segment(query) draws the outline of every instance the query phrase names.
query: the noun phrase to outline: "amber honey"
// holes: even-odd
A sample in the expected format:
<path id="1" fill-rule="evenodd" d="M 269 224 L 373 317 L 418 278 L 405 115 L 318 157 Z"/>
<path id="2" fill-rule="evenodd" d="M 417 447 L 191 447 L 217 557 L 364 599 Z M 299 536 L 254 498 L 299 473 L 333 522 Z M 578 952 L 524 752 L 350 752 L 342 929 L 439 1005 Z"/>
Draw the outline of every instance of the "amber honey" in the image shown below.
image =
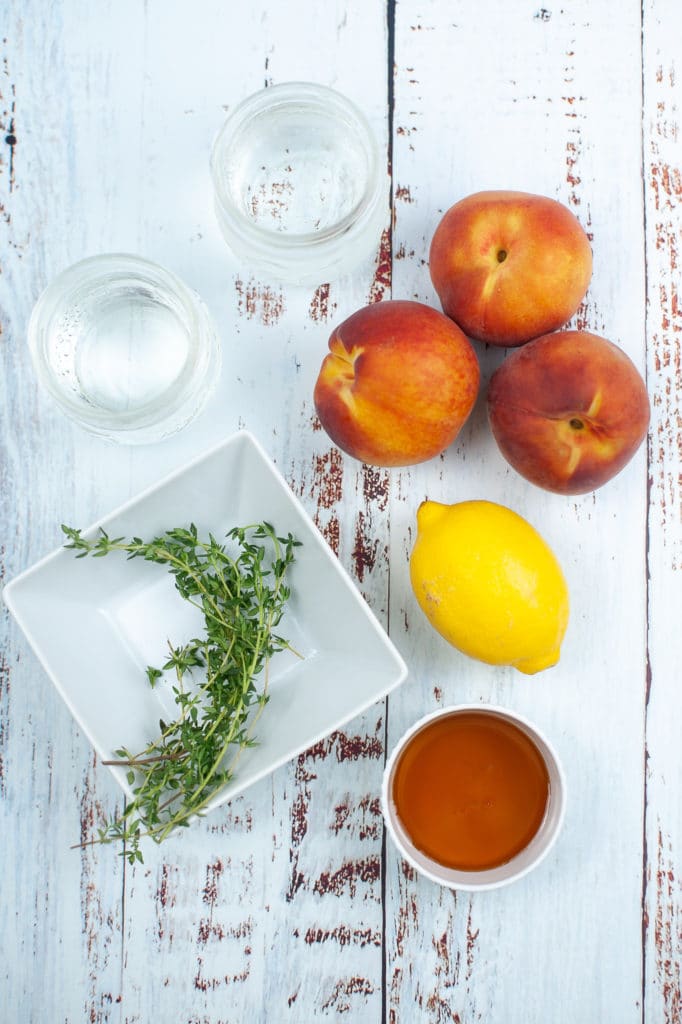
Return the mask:
<path id="1" fill-rule="evenodd" d="M 398 818 L 415 847 L 442 866 L 464 871 L 480 871 L 497 867 L 509 861 L 529 844 L 543 822 L 547 807 L 550 787 L 548 769 L 538 747 L 521 728 L 499 715 L 474 710 L 454 713 L 434 719 L 412 737 L 399 757 L 392 778 L 392 796 Z"/>

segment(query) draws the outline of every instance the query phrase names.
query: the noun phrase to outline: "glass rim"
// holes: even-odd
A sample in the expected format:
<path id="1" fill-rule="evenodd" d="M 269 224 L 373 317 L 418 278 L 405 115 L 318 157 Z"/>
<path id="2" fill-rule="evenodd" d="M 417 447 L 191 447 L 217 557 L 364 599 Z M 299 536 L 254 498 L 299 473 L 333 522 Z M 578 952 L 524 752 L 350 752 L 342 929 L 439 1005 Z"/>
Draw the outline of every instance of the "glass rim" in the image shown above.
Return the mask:
<path id="1" fill-rule="evenodd" d="M 350 234 L 370 216 L 383 195 L 379 164 L 379 147 L 365 114 L 348 98 L 334 89 L 316 83 L 301 81 L 291 81 L 269 86 L 243 99 L 230 114 L 218 132 L 211 149 L 210 167 L 216 205 L 230 223 L 229 227 L 240 238 L 263 248 L 272 248 L 282 251 L 292 249 L 301 251 L 321 248 Z M 347 122 L 360 130 L 360 136 L 368 162 L 365 187 L 359 200 L 351 210 L 335 223 L 319 231 L 289 233 L 269 230 L 255 223 L 243 213 L 224 187 L 218 161 L 226 147 L 248 123 L 264 111 L 287 106 L 298 101 L 327 111 L 331 105 L 347 116 Z"/>
<path id="2" fill-rule="evenodd" d="M 199 386 L 207 377 L 212 364 L 220 363 L 220 353 L 215 326 L 203 300 L 174 273 L 158 263 L 132 253 L 112 252 L 88 256 L 66 267 L 47 284 L 34 304 L 27 327 L 27 341 L 36 376 L 65 415 L 92 433 L 113 438 L 140 433 L 162 437 L 167 435 L 162 429 L 166 424 L 174 424 L 167 432 L 172 434 L 195 415 L 192 410 L 178 427 L 174 425 L 178 412 L 191 404 Z M 189 349 L 184 365 L 170 386 L 132 411 L 121 413 L 90 406 L 81 399 L 73 399 L 67 391 L 57 385 L 46 354 L 46 344 L 50 325 L 54 317 L 83 291 L 127 277 L 137 278 L 140 282 L 163 287 L 176 303 L 166 305 L 180 321 L 183 314 Z"/>

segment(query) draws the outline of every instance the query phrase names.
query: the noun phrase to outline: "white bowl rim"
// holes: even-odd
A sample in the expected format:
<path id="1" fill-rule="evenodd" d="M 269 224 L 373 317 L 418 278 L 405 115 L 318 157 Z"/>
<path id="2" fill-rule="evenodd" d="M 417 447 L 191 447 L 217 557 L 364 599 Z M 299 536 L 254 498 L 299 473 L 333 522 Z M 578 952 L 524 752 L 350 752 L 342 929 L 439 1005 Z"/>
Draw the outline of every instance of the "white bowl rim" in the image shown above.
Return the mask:
<path id="1" fill-rule="evenodd" d="M 382 779 L 381 806 L 386 827 L 400 855 L 418 872 L 437 884 L 454 890 L 469 891 L 485 891 L 500 888 L 520 879 L 536 868 L 545 858 L 553 847 L 561 831 L 565 817 L 567 784 L 564 769 L 554 746 L 540 729 L 524 715 L 504 706 L 480 701 L 448 705 L 426 714 L 412 724 L 396 742 L 386 762 Z M 426 855 L 422 855 L 434 868 L 428 867 L 417 860 L 406 846 L 395 825 L 396 814 L 389 793 L 389 785 L 397 760 L 411 739 L 432 721 L 450 715 L 470 711 L 476 711 L 499 716 L 522 727 L 538 749 L 549 770 L 555 769 L 556 779 L 555 792 L 549 797 L 559 806 L 552 828 L 538 854 L 529 862 L 515 870 L 513 866 L 524 850 L 498 869 L 509 868 L 503 877 L 492 881 L 482 879 L 490 871 L 468 872 L 442 867 Z M 549 763 L 542 747 L 546 749 L 552 764 Z"/>
<path id="2" fill-rule="evenodd" d="M 367 698 L 349 714 L 341 716 L 316 734 L 302 747 L 293 748 L 252 780 L 257 782 L 336 730 L 342 728 L 356 716 L 363 713 L 405 681 L 409 673 L 408 666 L 389 635 L 349 574 L 332 550 L 320 530 L 263 445 L 251 431 L 241 428 L 197 454 L 148 485 L 83 529 L 83 535 L 91 537 L 144 500 L 178 479 L 195 466 L 234 445 L 243 444 L 252 449 L 266 465 L 289 501 L 317 539 L 319 552 L 347 590 L 390 659 L 395 671 L 390 685 Z M 15 594 L 27 580 L 40 573 L 42 569 L 64 555 L 63 543 L 30 565 L 0 587 L 0 596 L 26 638 L 36 657 L 79 727 L 101 760 L 110 755 L 93 741 L 88 725 L 62 685 L 43 649 L 43 645 L 15 601 Z M 221 791 L 211 810 L 239 795 L 247 787 L 234 784 Z M 121 769 L 108 767 L 125 793 L 131 797 L 132 791 Z"/>

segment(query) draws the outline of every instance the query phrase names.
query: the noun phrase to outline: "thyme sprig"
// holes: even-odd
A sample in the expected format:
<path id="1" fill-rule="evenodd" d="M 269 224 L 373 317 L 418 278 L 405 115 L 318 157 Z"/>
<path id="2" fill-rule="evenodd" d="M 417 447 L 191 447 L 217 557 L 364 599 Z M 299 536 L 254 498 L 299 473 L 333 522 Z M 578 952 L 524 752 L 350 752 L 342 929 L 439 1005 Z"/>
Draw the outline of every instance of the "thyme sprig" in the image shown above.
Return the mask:
<path id="1" fill-rule="evenodd" d="M 115 751 L 116 758 L 103 763 L 125 767 L 134 798 L 86 844 L 122 841 L 124 855 L 131 864 L 144 861 L 139 842 L 146 836 L 160 843 L 176 827 L 188 825 L 191 818 L 202 813 L 215 795 L 231 780 L 240 752 L 254 745 L 253 729 L 268 700 L 269 659 L 276 653 L 293 647 L 275 632 L 291 592 L 285 579 L 299 543 L 291 534 L 280 538 L 268 522 L 230 529 L 225 546 L 210 534 L 207 540 L 199 539 L 196 527 L 172 529 L 148 541 L 109 536 L 103 529 L 93 540 L 83 537 L 80 530 L 61 526 L 68 540 L 64 547 L 75 550 L 77 557 L 103 557 L 115 551 L 165 566 L 173 576 L 178 593 L 203 613 L 205 634 L 176 647 L 169 641 L 169 657 L 161 667 L 148 666 L 145 675 L 153 688 L 167 671 L 175 675 L 172 690 L 178 714 L 172 722 L 159 721 L 160 735 L 136 754 L 123 747 Z"/>

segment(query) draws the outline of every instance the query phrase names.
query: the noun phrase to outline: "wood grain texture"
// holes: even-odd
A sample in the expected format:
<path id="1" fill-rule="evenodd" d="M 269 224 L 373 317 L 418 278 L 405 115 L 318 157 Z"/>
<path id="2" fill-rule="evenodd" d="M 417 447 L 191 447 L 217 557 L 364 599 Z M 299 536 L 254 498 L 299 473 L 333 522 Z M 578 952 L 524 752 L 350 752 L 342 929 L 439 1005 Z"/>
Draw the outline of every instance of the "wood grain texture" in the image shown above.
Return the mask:
<path id="1" fill-rule="evenodd" d="M 436 466 L 430 464 L 400 473 L 401 506 L 392 512 L 391 623 L 406 622 L 403 653 L 413 669 L 412 683 L 391 700 L 390 742 L 419 715 L 441 704 L 492 699 L 525 713 L 555 738 L 569 775 L 569 803 L 565 831 L 552 859 L 527 880 L 501 893 L 453 897 L 412 876 L 397 859 L 389 858 L 388 892 L 397 910 L 387 941 L 390 1020 L 397 1022 L 590 1020 L 639 1021 L 641 1016 L 641 919 L 637 881 L 641 876 L 642 785 L 641 760 L 645 675 L 644 619 L 646 470 L 643 450 L 622 476 L 598 493 L 569 501 L 541 492 L 512 472 L 501 459 L 487 428 L 482 400 L 457 441 Z M 537 16 L 531 7 L 483 5 L 476 8 L 429 6 L 419 13 L 397 6 L 395 148 L 396 210 L 394 292 L 437 304 L 424 261 L 437 219 L 457 199 L 479 189 L 512 187 L 554 196 L 572 208 L 592 238 L 595 272 L 588 296 L 575 321 L 618 342 L 644 369 L 644 281 L 639 80 L 622 76 L 622 53 L 639 66 L 639 12 L 619 13 L 617 49 L 605 45 L 614 28 L 609 12 L 583 3 Z M 528 679 L 511 670 L 476 665 L 434 641 L 409 592 L 407 557 L 414 539 L 414 501 L 426 496 L 448 502 L 483 496 L 514 508 L 540 529 L 566 569 L 573 612 L 560 664 L 544 676 Z M 479 348 L 485 381 L 504 354 Z"/>
<path id="2" fill-rule="evenodd" d="M 218 1024 L 342 1021 L 364 1024 L 573 1024 L 676 1024 L 681 1015 L 682 893 L 679 727 L 681 509 L 680 320 L 680 9 L 672 0 L 598 4 L 574 0 L 560 8 L 528 4 L 334 0 L 326 5 L 190 3 L 11 0 L 0 9 L 0 578 L 7 580 L 60 542 L 59 522 L 85 525 L 237 428 L 248 427 L 261 440 L 411 667 L 406 686 L 202 823 L 145 854 L 145 865 L 130 869 L 112 848 L 70 849 L 120 802 L 114 781 L 96 759 L 4 610 L 0 651 L 0 916 L 0 1017 L 9 1024 L 58 1022 Z M 513 473 L 498 453 L 485 421 L 484 393 L 455 445 L 431 463 L 398 472 L 361 466 L 332 446 L 315 415 L 311 393 L 332 327 L 365 303 L 410 296 L 438 307 L 427 266 L 429 240 L 444 209 L 469 192 L 497 186 L 540 192 L 566 202 L 586 228 L 594 250 L 594 280 L 574 322 L 619 343 L 647 376 L 653 411 L 649 442 L 620 476 L 595 494 L 569 500 L 541 492 Z M 321 81 L 347 94 L 364 108 L 392 173 L 392 206 L 377 253 L 348 278 L 307 288 L 284 287 L 232 258 L 215 225 L 206 164 L 212 138 L 236 102 L 265 85 L 293 79 Z M 65 421 L 35 385 L 25 345 L 27 317 L 42 287 L 60 270 L 85 255 L 112 250 L 135 251 L 173 269 L 200 293 L 217 319 L 225 360 L 217 391 L 203 416 L 169 442 L 135 450 L 103 444 Z M 459 701 L 498 701 L 527 715 L 554 739 L 568 772 L 569 810 L 560 843 L 538 871 L 506 890 L 474 896 L 438 888 L 408 869 L 384 835 L 378 799 L 385 756 L 406 726 L 430 709 Z M 430 631 L 411 595 L 407 569 L 418 503 L 426 497 L 449 501 L 482 496 L 514 507 L 539 528 L 564 564 L 573 613 L 559 666 L 536 678 L 471 662 Z M 478 346 L 484 384 L 504 354 Z"/>
<path id="3" fill-rule="evenodd" d="M 682 450 L 682 425 L 679 402 L 682 389 L 682 309 L 680 305 L 680 240 L 682 236 L 682 142 L 679 133 L 682 99 L 680 54 L 673 40 L 682 34 L 682 13 L 675 4 L 648 3 L 644 12 L 644 175 L 647 259 L 647 315 L 648 382 L 653 408 L 649 450 L 649 483 L 650 489 L 648 534 L 649 616 L 648 640 L 649 674 L 646 713 L 645 779 L 647 808 L 644 859 L 645 871 L 643 893 L 645 967 L 644 997 L 645 1019 L 669 1024 L 682 1018 L 682 825 L 679 796 L 682 785 L 678 724 L 682 713 L 682 697 L 678 683 L 681 662 L 677 620 L 682 600 L 682 484 L 680 461 Z"/>
<path id="4" fill-rule="evenodd" d="M 382 835 L 375 794 L 382 767 L 382 709 L 289 766 L 232 806 L 241 826 L 235 830 L 231 817 L 163 850 L 152 867 L 126 875 L 126 963 L 146 961 L 149 948 L 160 951 L 164 967 L 152 985 L 141 986 L 133 973 L 124 975 L 123 1011 L 126 1020 L 193 1019 L 216 1021 L 305 1019 L 307 1015 L 374 1014 L 381 1005 L 381 946 L 380 855 Z M 373 500 L 366 497 L 361 467 L 348 465 L 315 426 L 311 401 L 313 381 L 326 346 L 330 318 L 342 300 L 351 309 L 363 303 L 372 278 L 373 265 L 342 288 L 322 282 L 316 290 L 286 289 L 233 262 L 215 230 L 207 194 L 195 225 L 184 224 L 184 252 L 189 231 L 196 234 L 196 265 L 202 276 L 202 289 L 222 324 L 226 366 L 222 395 L 226 415 L 259 435 L 337 553 L 349 566 L 360 565 L 362 587 L 385 608 L 385 565 L 355 553 L 374 515 Z M 198 48 L 186 73 L 195 95 L 184 94 L 172 104 L 163 90 L 155 90 L 153 102 L 165 105 L 150 118 L 155 127 L 145 141 L 146 181 L 155 167 L 172 166 L 182 101 L 204 142 L 195 180 L 205 180 L 206 145 L 233 104 L 267 82 L 296 77 L 326 80 L 352 95 L 361 83 L 344 79 L 344 58 L 355 34 L 361 32 L 369 52 L 384 50 L 381 11 L 359 12 L 347 19 L 342 8 L 327 10 L 321 24 L 315 17 L 305 29 L 311 42 L 306 62 L 300 59 L 300 41 L 287 30 L 289 19 L 304 22 L 303 4 L 299 11 L 253 11 L 239 33 L 230 33 L 225 14 L 214 8 L 214 61 Z M 381 59 L 368 65 L 361 87 L 363 105 L 381 136 L 386 74 Z M 176 167 L 178 179 L 167 182 L 168 196 L 148 194 L 145 204 L 150 221 L 167 221 L 171 195 L 183 190 L 183 169 Z M 150 77 L 166 73 L 168 40 L 150 40 L 145 61 Z M 175 40 L 182 38 L 184 17 L 178 9 L 167 28 Z M 222 82 L 210 80 L 217 67 L 230 67 Z"/>

